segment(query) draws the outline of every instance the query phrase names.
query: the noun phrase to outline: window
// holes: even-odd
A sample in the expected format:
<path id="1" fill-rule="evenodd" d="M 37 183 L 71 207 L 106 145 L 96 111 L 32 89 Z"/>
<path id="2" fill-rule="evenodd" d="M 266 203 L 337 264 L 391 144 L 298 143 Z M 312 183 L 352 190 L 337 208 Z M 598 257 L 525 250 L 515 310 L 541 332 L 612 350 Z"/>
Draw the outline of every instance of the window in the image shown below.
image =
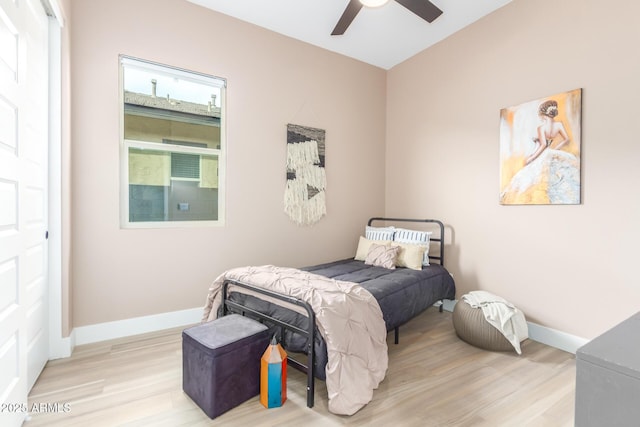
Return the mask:
<path id="1" fill-rule="evenodd" d="M 121 55 L 122 136 L 121 153 L 121 222 L 124 227 L 169 227 L 224 223 L 224 117 L 225 83 L 223 79 L 132 58 Z"/>

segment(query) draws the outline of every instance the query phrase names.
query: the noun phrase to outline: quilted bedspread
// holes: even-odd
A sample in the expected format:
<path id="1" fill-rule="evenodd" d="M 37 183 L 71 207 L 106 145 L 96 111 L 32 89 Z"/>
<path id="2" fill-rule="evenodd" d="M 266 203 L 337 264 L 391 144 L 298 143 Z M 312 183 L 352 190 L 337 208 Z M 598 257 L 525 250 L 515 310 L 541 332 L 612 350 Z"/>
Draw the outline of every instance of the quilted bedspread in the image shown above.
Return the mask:
<path id="1" fill-rule="evenodd" d="M 385 377 L 388 364 L 386 337 L 387 333 L 381 310 L 375 298 L 366 290 L 356 283 L 335 280 L 297 269 L 272 266 L 236 268 L 223 273 L 214 281 L 209 290 L 202 321 L 210 321 L 216 317 L 221 303 L 222 285 L 226 279 L 236 280 L 300 299 L 310 304 L 316 315 L 316 324 L 327 345 L 326 385 L 328 393 L 330 412 L 342 415 L 352 415 L 364 406 L 372 399 L 373 391 Z"/>

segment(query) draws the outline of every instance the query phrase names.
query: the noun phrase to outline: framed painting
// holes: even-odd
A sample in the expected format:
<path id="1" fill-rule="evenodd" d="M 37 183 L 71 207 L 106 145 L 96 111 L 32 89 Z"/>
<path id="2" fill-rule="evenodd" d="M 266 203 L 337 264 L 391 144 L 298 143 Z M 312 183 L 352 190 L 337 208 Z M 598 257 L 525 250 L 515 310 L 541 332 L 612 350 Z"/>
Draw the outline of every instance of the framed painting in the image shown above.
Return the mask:
<path id="1" fill-rule="evenodd" d="M 581 142 L 581 107 L 582 89 L 576 89 L 510 107 L 503 108 L 500 113 L 500 205 L 520 205 L 581 204 L 581 177 L 580 164 Z"/>

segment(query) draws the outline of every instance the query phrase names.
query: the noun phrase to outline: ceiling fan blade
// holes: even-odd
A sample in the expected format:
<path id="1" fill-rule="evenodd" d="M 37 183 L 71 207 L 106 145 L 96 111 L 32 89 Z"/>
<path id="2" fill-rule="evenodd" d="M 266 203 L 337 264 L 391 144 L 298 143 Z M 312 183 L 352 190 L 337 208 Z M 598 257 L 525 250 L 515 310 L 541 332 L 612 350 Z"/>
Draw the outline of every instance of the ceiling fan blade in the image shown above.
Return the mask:
<path id="1" fill-rule="evenodd" d="M 338 22 L 335 27 L 331 35 L 340 35 L 344 34 L 346 30 L 354 19 L 362 7 L 363 7 L 359 0 L 350 0 Z"/>
<path id="2" fill-rule="evenodd" d="M 395 0 L 400 4 L 422 18 L 430 23 L 440 16 L 444 12 L 428 0 Z"/>

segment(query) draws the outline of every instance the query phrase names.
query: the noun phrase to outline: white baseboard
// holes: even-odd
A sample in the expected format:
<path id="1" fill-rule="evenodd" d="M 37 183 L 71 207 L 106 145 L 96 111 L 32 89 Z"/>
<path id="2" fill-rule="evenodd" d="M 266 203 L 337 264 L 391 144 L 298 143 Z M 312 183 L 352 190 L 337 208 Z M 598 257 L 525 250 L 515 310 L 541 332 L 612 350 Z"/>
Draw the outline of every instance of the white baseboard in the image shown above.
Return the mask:
<path id="1" fill-rule="evenodd" d="M 589 340 L 560 331 L 533 323 L 534 322 L 527 322 L 529 339 L 567 352 L 575 354 L 578 349 L 589 341 Z M 443 309 L 452 312 L 454 307 L 458 300 L 444 300 Z"/>
<path id="2" fill-rule="evenodd" d="M 79 327 L 73 330 L 71 336 L 62 340 L 61 345 L 55 358 L 68 357 L 75 346 L 130 336 L 198 323 L 201 319 L 203 309 L 200 307 L 184 310 L 103 323 Z M 575 354 L 578 348 L 586 344 L 589 340 L 531 322 L 528 322 L 529 339 Z M 443 309 L 452 312 L 457 300 L 443 300 Z"/>
<path id="3" fill-rule="evenodd" d="M 69 337 L 63 337 L 56 339 L 50 339 L 49 354 L 49 360 L 52 360 L 69 357 L 72 353 L 73 349 L 75 346 L 75 331 L 72 331 Z"/>
<path id="4" fill-rule="evenodd" d="M 140 317 L 78 327 L 73 329 L 73 334 L 75 338 L 75 345 L 81 345 L 157 331 L 171 328 L 191 325 L 200 321 L 203 313 L 203 307 L 189 309 Z"/>
<path id="5" fill-rule="evenodd" d="M 532 322 L 527 322 L 528 326 L 529 338 L 533 340 L 567 352 L 575 354 L 578 349 L 590 341 L 590 340 L 579 337 L 560 331 L 539 325 Z"/>
<path id="6" fill-rule="evenodd" d="M 453 309 L 454 307 L 457 302 L 457 300 L 444 300 L 442 301 L 443 309 L 449 312 L 453 312 Z"/>

